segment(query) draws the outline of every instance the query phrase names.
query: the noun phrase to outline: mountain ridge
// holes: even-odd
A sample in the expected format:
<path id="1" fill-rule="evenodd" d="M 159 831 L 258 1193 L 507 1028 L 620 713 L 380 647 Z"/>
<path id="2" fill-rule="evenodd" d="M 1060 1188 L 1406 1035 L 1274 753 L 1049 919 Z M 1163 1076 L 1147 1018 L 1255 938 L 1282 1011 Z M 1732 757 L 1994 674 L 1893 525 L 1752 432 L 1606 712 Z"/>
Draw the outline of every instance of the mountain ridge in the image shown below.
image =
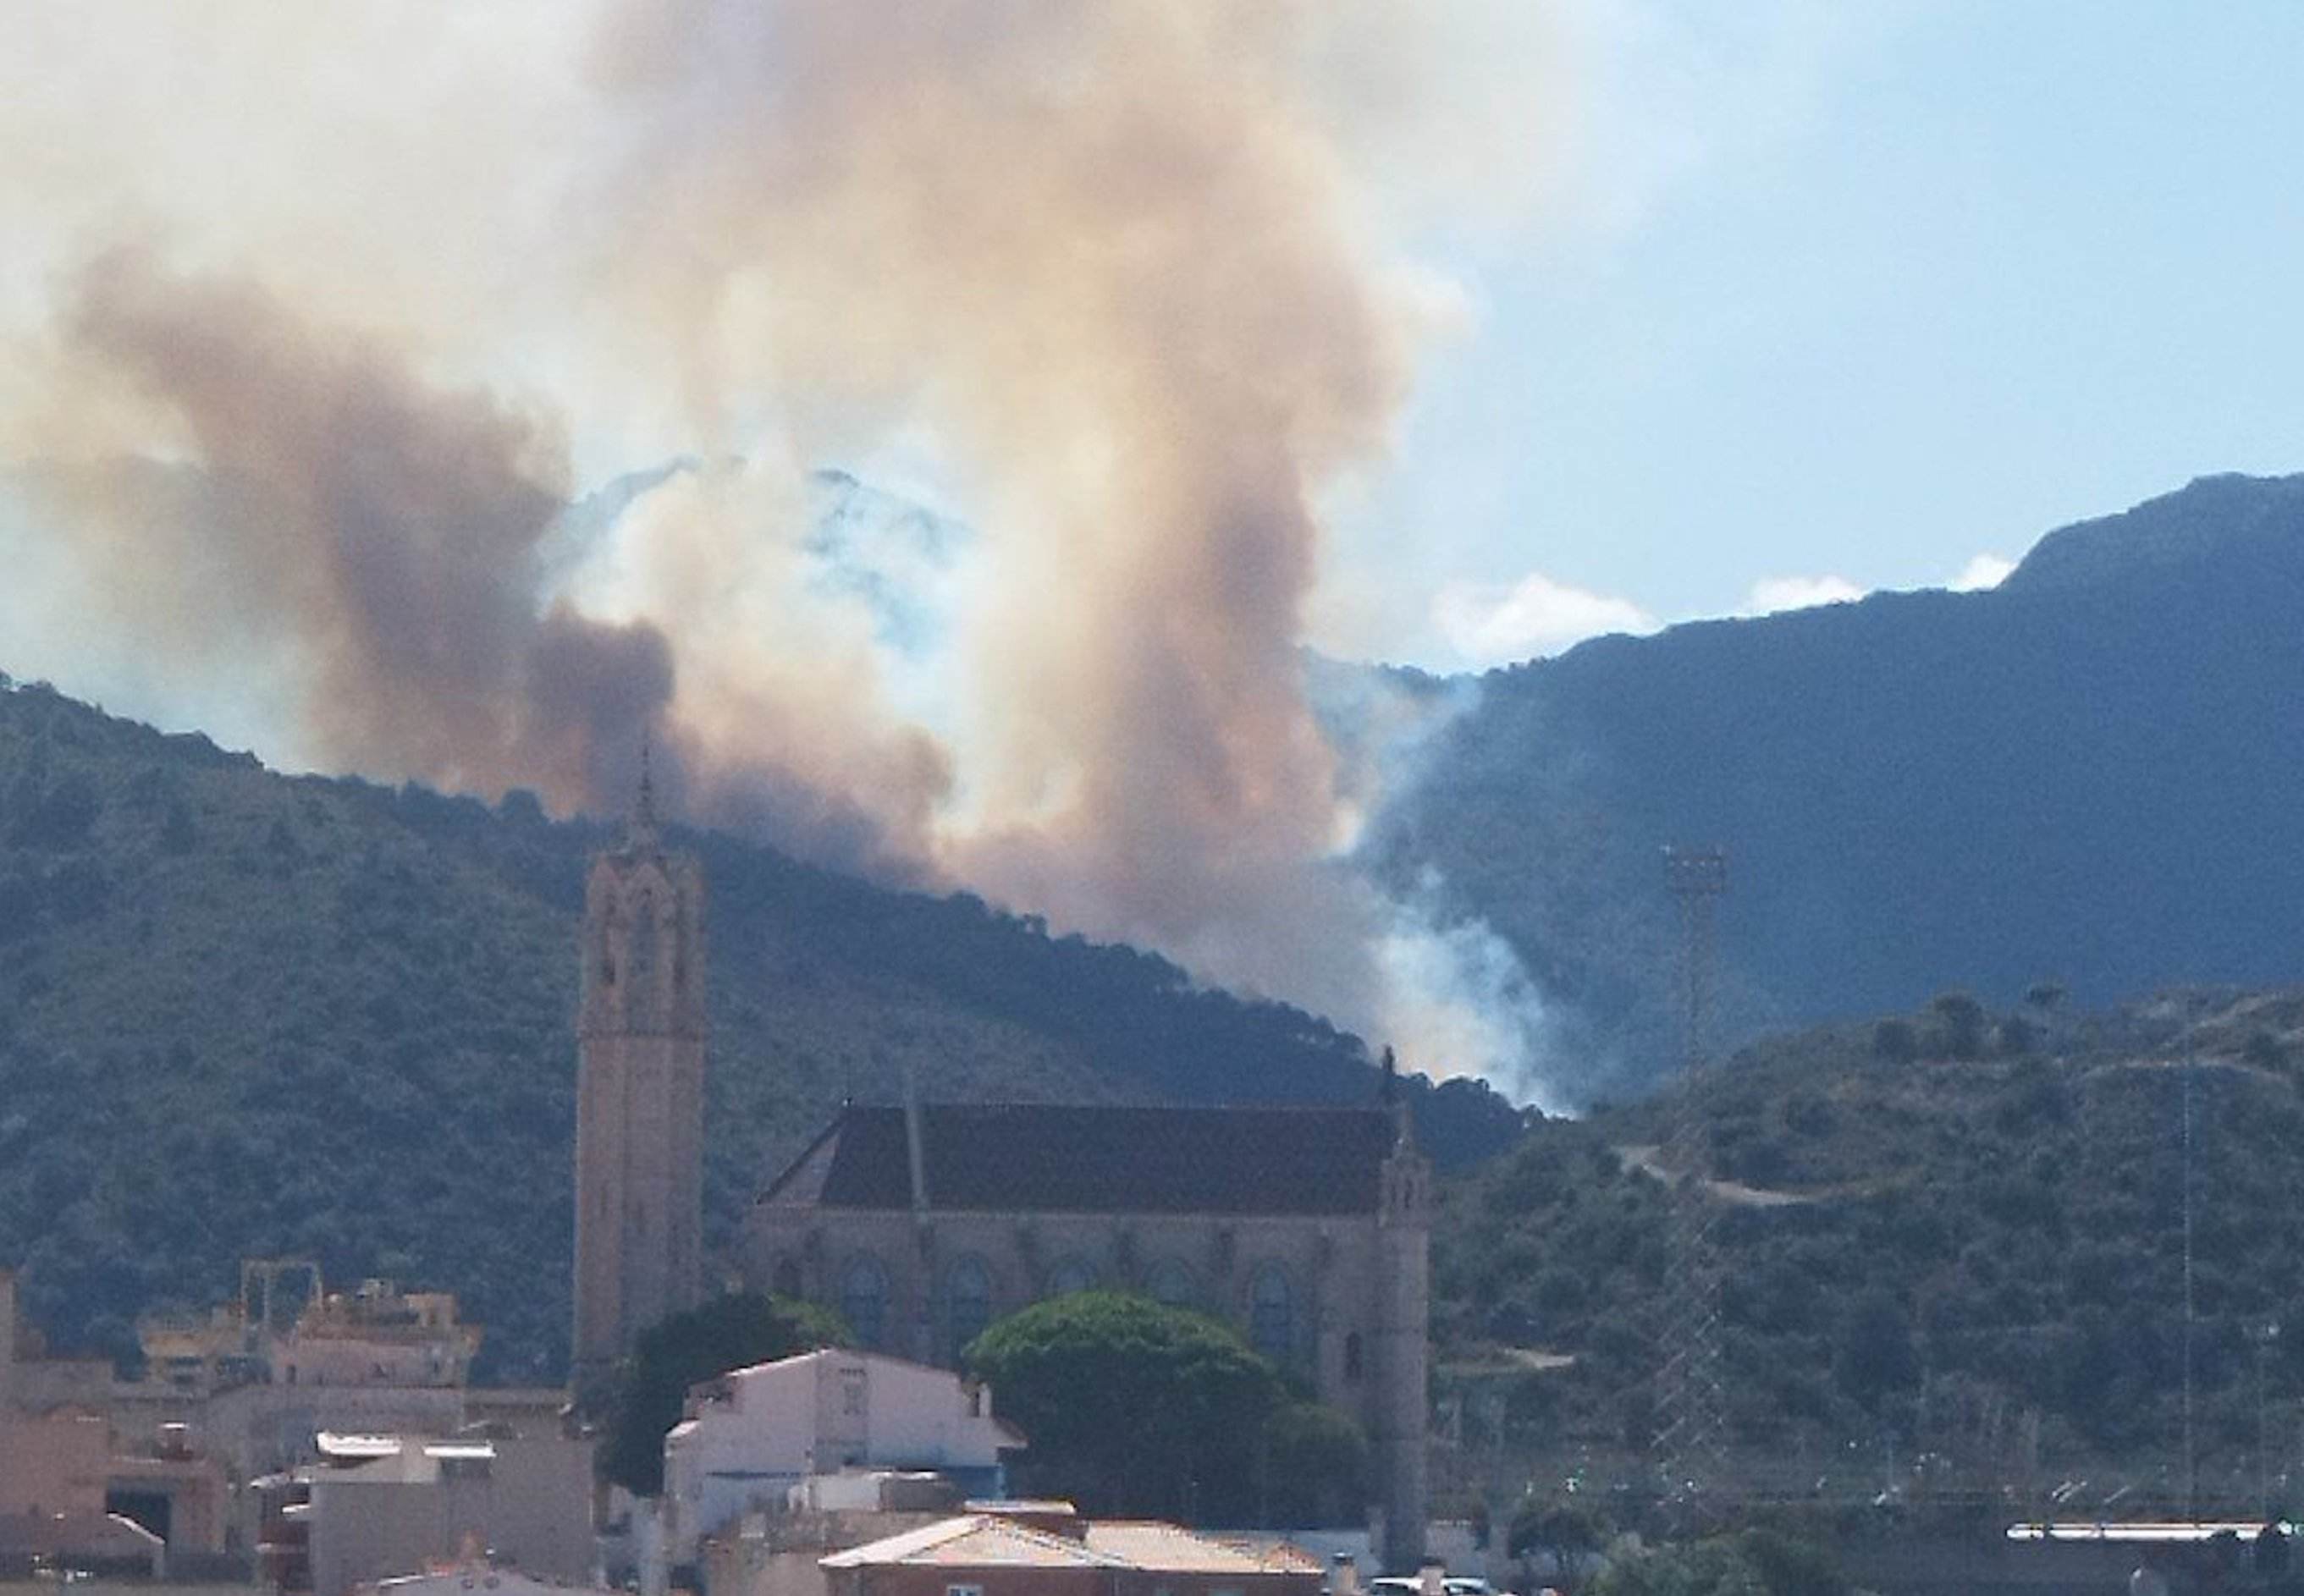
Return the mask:
<path id="1" fill-rule="evenodd" d="M 1910 1006 L 1946 987 L 1969 987 L 2002 1002 L 2046 980 L 2101 1004 L 2177 979 L 2275 984 L 2304 966 L 2304 818 L 2282 796 L 2304 784 L 2304 749 L 2293 713 L 2304 683 L 2304 478 L 2222 477 L 2047 536 L 2000 588 L 1965 594 L 1921 589 L 1760 618 L 1692 622 L 1651 637 L 1596 638 L 1558 657 L 1487 672 L 1472 705 L 1433 735 L 1422 781 L 1371 823 L 1362 865 L 1395 888 L 1436 880 L 1444 914 L 1484 919 L 1515 950 L 1554 1008 L 1571 1100 L 1647 1089 L 1678 1053 L 1671 1000 L 1677 935 L 1656 856 L 1671 843 L 1719 844 L 1730 853 L 1731 888 L 1718 909 L 1723 1036 Z"/>

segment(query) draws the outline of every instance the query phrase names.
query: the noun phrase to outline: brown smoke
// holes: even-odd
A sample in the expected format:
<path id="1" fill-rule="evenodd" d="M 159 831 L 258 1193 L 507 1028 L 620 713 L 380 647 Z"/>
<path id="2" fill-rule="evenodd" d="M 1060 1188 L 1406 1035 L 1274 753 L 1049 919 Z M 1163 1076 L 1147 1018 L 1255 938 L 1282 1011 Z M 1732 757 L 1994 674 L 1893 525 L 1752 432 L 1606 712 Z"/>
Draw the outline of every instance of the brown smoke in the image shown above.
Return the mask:
<path id="1" fill-rule="evenodd" d="M 78 532 L 81 568 L 150 645 L 192 656 L 287 648 L 300 677 L 306 734 L 321 754 L 368 772 L 493 795 L 517 785 L 535 789 L 557 807 L 616 811 L 629 798 L 643 728 L 656 724 L 665 739 L 665 785 L 695 812 L 851 865 L 901 864 L 873 814 L 775 760 L 775 716 L 763 713 L 751 745 L 673 722 L 674 654 L 663 629 L 645 618 L 612 625 L 539 598 L 538 546 L 567 505 L 565 451 L 554 424 L 483 393 L 428 386 L 389 348 L 312 325 L 249 283 L 166 274 L 141 251 L 116 251 L 87 267 L 64 331 L 67 362 L 115 382 L 174 434 L 191 463 L 164 466 L 145 456 L 101 458 L 44 475 L 49 496 Z"/>
<path id="2" fill-rule="evenodd" d="M 60 207 L 52 231 L 120 232 L 85 196 L 131 184 L 187 258 L 236 261 L 262 277 L 176 274 L 130 250 L 82 273 L 57 325 L 64 382 L 50 391 L 0 368 L 0 409 L 40 412 L 29 454 L 80 460 L 44 474 L 78 543 L 78 564 L 150 647 L 263 664 L 296 685 L 315 757 L 485 793 L 529 785 L 559 807 L 621 807 L 642 725 L 656 727 L 670 793 L 691 814 L 885 876 L 969 884 L 1067 928 L 1151 942 L 1203 974 L 1381 1025 L 1385 908 L 1327 864 L 1348 824 L 1335 759 L 1307 707 L 1298 641 L 1321 557 L 1321 500 L 1383 450 L 1429 316 L 1417 278 L 1377 244 L 1389 224 L 1367 171 L 1428 172 L 1413 137 L 1435 84 L 1461 89 L 1453 21 L 1509 4 L 1402 8 L 1381 0 L 605 0 L 585 82 L 560 70 L 556 8 L 460 11 L 465 46 L 377 4 L 282 30 L 275 6 L 220 1 L 156 50 L 91 21 L 62 36 L 89 69 L 0 126 L 71 156 L 0 184 Z M 905 724 L 872 629 L 811 587 L 800 469 L 925 440 L 948 495 L 978 532 L 958 602 L 949 722 Z M 555 389 L 580 435 L 642 467 L 679 453 L 721 461 L 651 490 L 574 558 L 556 543 L 572 476 L 557 420 L 477 385 L 436 379 L 441 352 Z M 186 146 L 148 148 L 136 113 L 197 43 L 202 60 L 253 64 L 245 85 L 208 68 Z M 338 332 L 356 321 L 429 343 Z"/>
<path id="3" fill-rule="evenodd" d="M 954 874 L 1071 925 L 1151 941 L 1231 978 L 1337 1001 L 1365 987 L 1353 916 L 1317 867 L 1336 828 L 1331 757 L 1304 704 L 1296 646 L 1319 545 L 1314 496 L 1339 468 L 1377 449 L 1408 380 L 1409 306 L 1357 238 L 1345 175 L 1298 79 L 1314 10 L 1295 4 L 811 0 L 774 7 L 694 0 L 632 10 L 603 51 L 613 84 L 640 128 L 614 248 L 637 325 L 679 336 L 687 383 L 719 415 L 753 381 L 809 395 L 834 444 L 922 420 L 978 476 L 990 597 L 971 618 L 976 813 L 945 843 Z"/>

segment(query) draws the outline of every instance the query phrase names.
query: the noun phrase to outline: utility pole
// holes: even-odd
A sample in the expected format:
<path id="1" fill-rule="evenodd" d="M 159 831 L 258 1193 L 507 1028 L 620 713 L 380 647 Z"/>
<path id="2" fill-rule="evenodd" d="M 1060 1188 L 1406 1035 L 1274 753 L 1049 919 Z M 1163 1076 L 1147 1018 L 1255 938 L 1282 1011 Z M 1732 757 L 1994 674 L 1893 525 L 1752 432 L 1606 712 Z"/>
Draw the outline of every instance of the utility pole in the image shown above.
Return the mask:
<path id="1" fill-rule="evenodd" d="M 1683 1065 L 1676 1110 L 1663 1163 L 1668 1187 L 1671 1271 L 1657 1380 L 1657 1465 L 1667 1510 L 1685 1524 L 1694 1523 L 1698 1499 L 1724 1487 L 1722 1451 L 1724 1419 L 1718 1340 L 1717 1272 L 1710 1234 L 1715 1207 L 1706 1184 L 1709 1161 L 1706 1132 L 1695 1102 L 1695 1089 L 1708 1061 L 1715 975 L 1715 906 L 1726 887 L 1726 855 L 1718 848 L 1671 847 L 1664 850 L 1667 884 L 1677 903 L 1681 925 L 1680 970 Z"/>

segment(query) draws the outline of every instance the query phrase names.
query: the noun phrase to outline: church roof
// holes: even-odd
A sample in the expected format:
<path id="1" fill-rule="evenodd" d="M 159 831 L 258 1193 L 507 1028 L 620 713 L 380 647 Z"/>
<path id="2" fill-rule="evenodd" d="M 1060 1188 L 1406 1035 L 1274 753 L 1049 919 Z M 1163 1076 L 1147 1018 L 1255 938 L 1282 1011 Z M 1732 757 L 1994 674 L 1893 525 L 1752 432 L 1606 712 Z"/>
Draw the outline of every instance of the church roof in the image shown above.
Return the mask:
<path id="1" fill-rule="evenodd" d="M 1014 1104 L 922 1106 L 923 1173 L 930 1209 L 978 1212 L 1239 1213 L 1320 1216 L 1374 1213 L 1379 1205 L 1381 1169 L 1397 1134 L 1393 1116 L 1383 1108 L 1095 1106 Z M 904 1111 L 901 1108 L 851 1106 L 760 1196 L 764 1206 L 901 1211 L 911 1205 Z"/>

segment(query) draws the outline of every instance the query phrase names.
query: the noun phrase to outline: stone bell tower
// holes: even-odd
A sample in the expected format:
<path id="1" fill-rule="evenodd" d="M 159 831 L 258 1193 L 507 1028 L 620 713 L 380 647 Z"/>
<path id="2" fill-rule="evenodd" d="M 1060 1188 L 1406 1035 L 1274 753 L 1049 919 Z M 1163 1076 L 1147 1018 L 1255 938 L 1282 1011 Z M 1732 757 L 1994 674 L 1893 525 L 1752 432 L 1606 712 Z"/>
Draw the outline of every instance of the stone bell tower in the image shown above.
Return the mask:
<path id="1" fill-rule="evenodd" d="M 1385 1536 L 1379 1552 L 1388 1572 L 1413 1575 L 1425 1559 L 1427 1513 L 1427 1410 L 1431 1170 L 1415 1141 L 1410 1107 L 1400 1088 L 1395 1059 L 1388 1047 L 1384 1058 L 1383 1100 L 1393 1117 L 1393 1144 L 1381 1169 L 1377 1233 L 1378 1298 L 1375 1345 L 1375 1373 L 1378 1383 L 1371 1435 L 1384 1508 Z"/>
<path id="2" fill-rule="evenodd" d="M 640 1334 L 666 1316 L 697 1305 L 700 1292 L 702 1090 L 707 1045 L 705 908 L 701 870 L 692 856 L 665 851 L 657 831 L 650 778 L 644 769 L 639 802 L 621 844 L 595 857 L 588 882 L 581 946 L 576 1168 L 573 1374 L 580 1385 L 630 1351 Z"/>

